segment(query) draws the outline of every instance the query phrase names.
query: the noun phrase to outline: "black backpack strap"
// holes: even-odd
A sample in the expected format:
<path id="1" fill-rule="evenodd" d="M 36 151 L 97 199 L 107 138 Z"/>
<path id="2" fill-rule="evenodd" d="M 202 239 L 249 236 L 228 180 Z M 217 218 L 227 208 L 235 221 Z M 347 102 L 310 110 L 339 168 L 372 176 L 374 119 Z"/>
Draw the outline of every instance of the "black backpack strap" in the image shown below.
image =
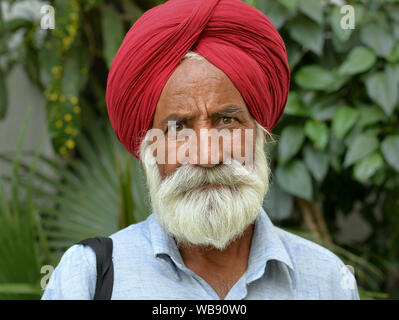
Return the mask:
<path id="1" fill-rule="evenodd" d="M 77 243 L 80 244 L 91 247 L 94 251 L 96 255 L 97 275 L 96 288 L 94 298 L 94 300 L 110 300 L 112 295 L 113 286 L 114 278 L 114 271 L 112 257 L 113 243 L 111 238 L 103 237 L 96 237 L 92 238 L 88 238 Z"/>

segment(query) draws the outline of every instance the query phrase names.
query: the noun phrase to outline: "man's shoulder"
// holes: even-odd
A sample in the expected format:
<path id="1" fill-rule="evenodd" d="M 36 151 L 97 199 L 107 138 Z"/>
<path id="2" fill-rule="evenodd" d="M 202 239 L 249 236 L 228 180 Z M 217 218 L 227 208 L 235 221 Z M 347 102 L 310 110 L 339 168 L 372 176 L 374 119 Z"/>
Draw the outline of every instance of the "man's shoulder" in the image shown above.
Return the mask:
<path id="1" fill-rule="evenodd" d="M 130 225 L 124 228 L 117 231 L 109 236 L 114 242 L 119 242 L 144 241 L 149 240 L 150 234 L 149 228 L 149 224 L 152 219 L 151 214 L 146 220 L 136 223 Z"/>
<path id="2" fill-rule="evenodd" d="M 319 299 L 359 299 L 355 277 L 340 258 L 328 248 L 288 231 L 275 227 L 276 231 L 292 261 L 296 278 L 298 294 L 306 299 L 314 299 L 319 293 Z"/>
<path id="3" fill-rule="evenodd" d="M 329 249 L 315 242 L 278 227 L 274 227 L 277 233 L 290 257 L 295 269 L 300 272 L 313 272 L 322 269 L 323 271 L 320 275 L 326 275 L 329 273 L 338 273 L 346 271 L 344 262 L 334 253 Z"/>
<path id="4" fill-rule="evenodd" d="M 151 241 L 150 228 L 149 226 L 153 218 L 151 214 L 146 220 L 130 225 L 114 233 L 109 236 L 113 241 L 113 259 L 120 259 L 124 257 L 134 258 L 135 257 L 142 257 L 150 252 L 151 248 Z"/>

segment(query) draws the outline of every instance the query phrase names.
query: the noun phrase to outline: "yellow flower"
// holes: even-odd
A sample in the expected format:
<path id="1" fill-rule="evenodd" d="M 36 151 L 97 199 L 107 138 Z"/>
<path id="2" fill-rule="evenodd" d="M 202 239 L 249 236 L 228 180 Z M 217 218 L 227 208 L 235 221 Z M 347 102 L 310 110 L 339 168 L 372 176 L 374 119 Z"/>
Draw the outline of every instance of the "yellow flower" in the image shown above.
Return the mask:
<path id="1" fill-rule="evenodd" d="M 69 15 L 69 16 L 71 20 L 77 20 L 78 16 L 77 13 L 74 12 Z"/>
<path id="2" fill-rule="evenodd" d="M 78 114 L 82 111 L 81 110 L 80 106 L 75 106 L 73 109 L 74 112 Z"/>
<path id="3" fill-rule="evenodd" d="M 68 139 L 66 142 L 66 146 L 70 149 L 73 149 L 75 147 L 75 143 L 72 139 Z"/>
<path id="4" fill-rule="evenodd" d="M 69 134 L 73 134 L 74 130 L 74 129 L 69 126 L 68 125 L 65 129 L 65 133 Z"/>
<path id="5" fill-rule="evenodd" d="M 65 114 L 64 116 L 64 120 L 67 121 L 67 122 L 72 120 L 72 116 L 69 114 Z"/>
<path id="6" fill-rule="evenodd" d="M 73 39 L 70 37 L 65 37 L 65 39 L 64 37 L 62 41 L 64 46 L 65 47 L 69 47 L 69 46 L 71 43 Z"/>
<path id="7" fill-rule="evenodd" d="M 55 123 L 56 127 L 57 128 L 61 128 L 63 124 L 63 121 L 61 120 L 59 120 Z"/>
<path id="8" fill-rule="evenodd" d="M 77 104 L 78 100 L 78 98 L 73 96 L 74 97 L 70 97 L 70 102 L 73 104 Z"/>
<path id="9" fill-rule="evenodd" d="M 70 25 L 66 27 L 68 28 L 67 29 L 69 33 L 71 36 L 72 37 L 74 36 L 76 32 L 76 28 L 74 26 Z"/>
<path id="10" fill-rule="evenodd" d="M 68 153 L 66 148 L 65 147 L 61 147 L 59 150 L 59 152 L 62 156 L 66 156 Z"/>
<path id="11" fill-rule="evenodd" d="M 58 94 L 56 93 L 52 93 L 49 98 L 49 100 L 54 101 L 56 101 L 58 97 Z"/>
<path id="12" fill-rule="evenodd" d="M 51 70 L 54 75 L 59 75 L 62 69 L 62 67 L 60 66 L 53 66 Z"/>

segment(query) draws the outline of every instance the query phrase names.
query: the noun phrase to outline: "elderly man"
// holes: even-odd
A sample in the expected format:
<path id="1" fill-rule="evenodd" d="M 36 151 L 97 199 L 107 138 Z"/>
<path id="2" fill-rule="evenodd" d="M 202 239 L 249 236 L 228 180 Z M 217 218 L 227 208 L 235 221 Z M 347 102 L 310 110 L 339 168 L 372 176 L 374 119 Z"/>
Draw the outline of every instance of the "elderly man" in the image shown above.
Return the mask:
<path id="1" fill-rule="evenodd" d="M 119 140 L 132 154 L 140 159 L 146 172 L 153 212 L 144 222 L 132 225 L 112 235 L 114 279 L 111 299 L 358 299 L 356 280 L 339 258 L 323 247 L 273 226 L 262 206 L 263 199 L 269 188 L 270 171 L 264 149 L 266 138 L 282 115 L 289 89 L 289 71 L 284 43 L 276 30 L 265 15 L 240 0 L 171 0 L 146 12 L 133 26 L 126 36 L 116 56 L 109 73 L 106 99 L 111 122 Z M 67 250 L 53 274 L 42 299 L 93 299 L 96 288 L 97 265 L 95 252 L 89 247 L 77 244 Z"/>

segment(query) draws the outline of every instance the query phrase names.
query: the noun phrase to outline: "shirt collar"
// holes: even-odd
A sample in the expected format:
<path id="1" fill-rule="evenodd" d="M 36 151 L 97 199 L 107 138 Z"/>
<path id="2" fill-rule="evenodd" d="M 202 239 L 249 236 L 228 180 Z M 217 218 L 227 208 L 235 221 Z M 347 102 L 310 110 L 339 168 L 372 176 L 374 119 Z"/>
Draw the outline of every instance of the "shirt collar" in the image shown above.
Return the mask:
<path id="1" fill-rule="evenodd" d="M 255 226 L 251 246 L 247 272 L 247 282 L 251 282 L 261 277 L 265 271 L 266 265 L 269 260 L 276 260 L 286 265 L 289 269 L 291 278 L 293 279 L 293 273 L 294 269 L 292 261 L 273 224 L 263 208 L 262 208 L 255 222 Z M 176 268 L 185 269 L 184 263 L 180 254 L 173 236 L 164 229 L 157 220 L 154 214 L 151 214 L 148 219 L 152 246 L 154 256 L 173 260 L 173 270 L 176 278 L 180 280 L 180 276 Z"/>
<path id="2" fill-rule="evenodd" d="M 279 236 L 275 226 L 272 223 L 264 209 L 262 208 L 256 220 L 251 246 L 247 272 L 247 283 L 255 280 L 261 277 L 265 271 L 268 261 L 275 260 L 280 262 L 287 266 L 292 282 L 294 279 L 294 270 L 293 263 L 287 250 Z"/>
<path id="3" fill-rule="evenodd" d="M 170 259 L 174 262 L 172 263 L 168 261 L 172 268 L 175 276 L 177 280 L 180 280 L 180 276 L 176 267 L 177 266 L 181 269 L 183 269 L 184 262 L 183 261 L 174 239 L 172 235 L 163 228 L 156 218 L 154 214 L 151 214 L 148 219 L 149 225 L 151 242 L 154 256 L 158 258 L 162 258 L 166 260 Z"/>

